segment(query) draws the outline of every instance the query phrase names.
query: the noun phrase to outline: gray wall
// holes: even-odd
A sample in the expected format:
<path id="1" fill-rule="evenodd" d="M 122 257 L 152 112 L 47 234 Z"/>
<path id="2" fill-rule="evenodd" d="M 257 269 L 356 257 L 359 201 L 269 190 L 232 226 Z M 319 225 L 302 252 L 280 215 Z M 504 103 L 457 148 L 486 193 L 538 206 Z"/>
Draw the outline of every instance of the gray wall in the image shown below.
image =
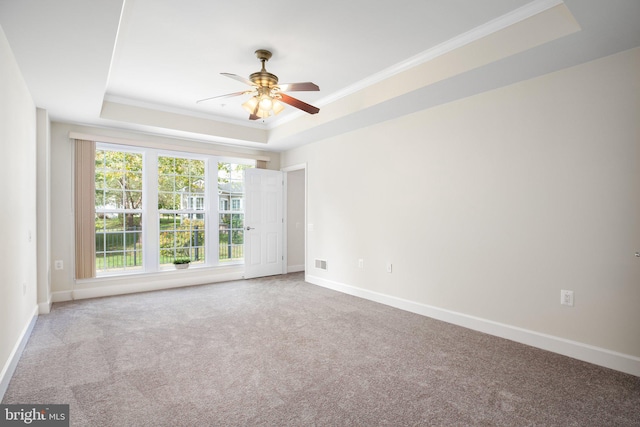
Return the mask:
<path id="1" fill-rule="evenodd" d="M 423 306 L 472 324 L 499 325 L 543 339 L 552 336 L 559 345 L 567 340 L 581 345 L 581 351 L 588 352 L 595 346 L 601 355 L 622 354 L 640 376 L 640 259 L 633 255 L 640 247 L 640 49 L 633 50 L 402 117 L 285 152 L 280 159 L 283 167 L 307 162 L 308 281 L 409 305 Z M 559 305 L 562 288 L 575 291 L 575 307 Z M 316 258 L 328 260 L 328 271 L 311 268 Z M 393 263 L 392 273 L 386 273 L 386 263 Z M 364 268 L 358 268 L 358 259 L 364 259 Z"/>

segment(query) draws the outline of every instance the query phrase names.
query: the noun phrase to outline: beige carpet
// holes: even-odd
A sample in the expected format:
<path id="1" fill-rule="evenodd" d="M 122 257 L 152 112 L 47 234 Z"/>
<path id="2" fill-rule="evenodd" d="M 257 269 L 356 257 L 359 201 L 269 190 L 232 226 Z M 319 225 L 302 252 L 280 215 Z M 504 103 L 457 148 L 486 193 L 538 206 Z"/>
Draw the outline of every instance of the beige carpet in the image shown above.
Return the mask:
<path id="1" fill-rule="evenodd" d="M 494 426 L 640 426 L 640 378 L 635 377 L 304 283 L 302 274 L 291 275 L 115 297 L 55 304 L 51 314 L 40 316 L 2 403 L 70 403 L 71 426 L 374 426 L 381 425 Z"/>

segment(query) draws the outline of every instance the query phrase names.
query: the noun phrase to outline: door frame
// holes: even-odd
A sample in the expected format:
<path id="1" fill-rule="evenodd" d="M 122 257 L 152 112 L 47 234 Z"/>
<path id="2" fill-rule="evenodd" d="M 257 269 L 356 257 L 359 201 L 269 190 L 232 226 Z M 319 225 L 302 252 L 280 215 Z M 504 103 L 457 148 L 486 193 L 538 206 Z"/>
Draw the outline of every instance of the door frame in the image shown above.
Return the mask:
<path id="1" fill-rule="evenodd" d="M 279 169 L 284 173 L 284 189 L 283 193 L 284 201 L 284 206 L 283 249 L 284 262 L 283 269 L 284 274 L 288 274 L 288 202 L 288 173 L 301 170 L 304 170 L 304 225 L 304 261 L 305 277 L 308 270 L 307 259 L 307 243 L 308 239 L 307 232 L 307 189 L 308 177 L 307 164 L 306 162 Z"/>

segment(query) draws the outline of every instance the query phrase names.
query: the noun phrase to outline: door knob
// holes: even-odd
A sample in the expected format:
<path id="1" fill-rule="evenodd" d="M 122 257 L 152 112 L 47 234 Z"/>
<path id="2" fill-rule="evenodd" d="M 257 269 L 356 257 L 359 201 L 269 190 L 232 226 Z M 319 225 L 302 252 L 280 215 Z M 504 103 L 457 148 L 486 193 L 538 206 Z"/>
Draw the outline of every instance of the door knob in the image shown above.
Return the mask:
<path id="1" fill-rule="evenodd" d="M 249 231 L 255 229 L 255 228 L 248 226 L 247 225 L 246 230 Z"/>

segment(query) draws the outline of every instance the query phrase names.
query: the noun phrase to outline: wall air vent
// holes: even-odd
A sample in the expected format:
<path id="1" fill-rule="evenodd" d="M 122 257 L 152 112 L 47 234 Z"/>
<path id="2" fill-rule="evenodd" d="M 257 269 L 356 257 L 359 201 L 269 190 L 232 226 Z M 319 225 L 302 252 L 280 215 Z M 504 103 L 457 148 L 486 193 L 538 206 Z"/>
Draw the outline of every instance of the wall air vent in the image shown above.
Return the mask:
<path id="1" fill-rule="evenodd" d="M 315 267 L 318 269 L 327 270 L 327 261 L 325 260 L 316 259 L 315 262 Z"/>

